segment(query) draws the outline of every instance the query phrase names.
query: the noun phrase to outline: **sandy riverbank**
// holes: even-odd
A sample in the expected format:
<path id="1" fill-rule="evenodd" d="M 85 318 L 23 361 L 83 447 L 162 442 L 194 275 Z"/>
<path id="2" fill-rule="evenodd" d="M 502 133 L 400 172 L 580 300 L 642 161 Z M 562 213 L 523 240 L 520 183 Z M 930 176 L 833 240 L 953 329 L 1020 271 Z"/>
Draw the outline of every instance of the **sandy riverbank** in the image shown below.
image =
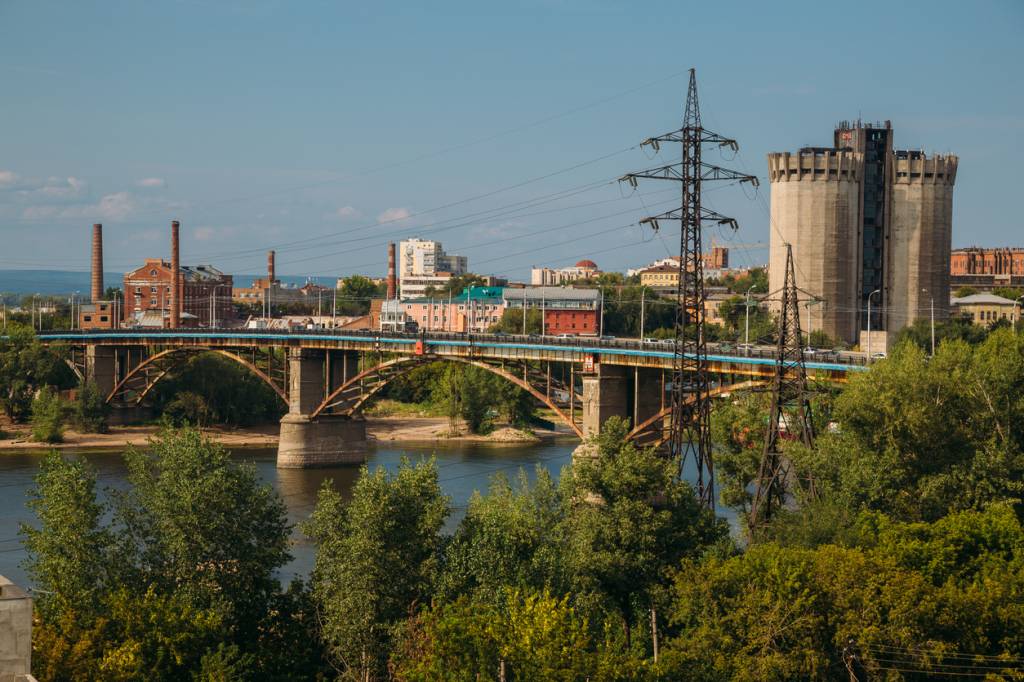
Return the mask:
<path id="1" fill-rule="evenodd" d="M 534 443 L 573 435 L 559 431 L 536 429 L 531 433 L 501 426 L 488 435 L 463 434 L 456 436 L 448 436 L 449 428 L 447 419 L 434 417 L 377 417 L 367 419 L 367 435 L 370 440 L 391 442 L 414 441 L 460 441 L 506 443 Z M 64 442 L 59 444 L 38 443 L 31 440 L 30 429 L 27 425 L 5 425 L 1 426 L 8 436 L 0 440 L 0 450 L 69 449 L 116 449 L 131 445 L 144 445 L 159 431 L 157 426 L 113 426 L 107 434 L 82 434 L 70 429 L 65 431 Z M 204 428 L 204 433 L 228 447 L 275 447 L 278 442 L 278 426 L 273 425 L 233 429 L 218 427 Z"/>

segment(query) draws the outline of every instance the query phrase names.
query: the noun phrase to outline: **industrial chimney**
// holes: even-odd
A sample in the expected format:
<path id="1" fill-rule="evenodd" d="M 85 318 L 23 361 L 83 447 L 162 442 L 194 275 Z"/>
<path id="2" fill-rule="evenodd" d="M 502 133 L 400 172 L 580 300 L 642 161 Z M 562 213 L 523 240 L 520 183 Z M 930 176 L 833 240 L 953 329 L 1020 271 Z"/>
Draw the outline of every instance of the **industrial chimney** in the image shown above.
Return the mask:
<path id="1" fill-rule="evenodd" d="M 104 293 L 103 282 L 103 261 L 102 238 L 102 224 L 93 224 L 92 239 L 91 294 L 91 302 L 96 303 L 101 301 Z"/>
<path id="2" fill-rule="evenodd" d="M 388 244 L 388 267 L 386 284 L 387 288 L 387 292 L 386 296 L 388 300 L 392 300 L 396 298 L 396 246 L 393 242 Z"/>
<path id="3" fill-rule="evenodd" d="M 272 286 L 275 279 L 275 250 L 269 250 L 267 257 L 268 279 L 268 287 Z"/>
<path id="4" fill-rule="evenodd" d="M 170 317 L 169 322 L 171 328 L 178 328 L 180 324 L 181 298 L 180 264 L 179 241 L 179 221 L 175 220 L 171 224 L 171 247 L 172 297 L 170 309 Z"/>

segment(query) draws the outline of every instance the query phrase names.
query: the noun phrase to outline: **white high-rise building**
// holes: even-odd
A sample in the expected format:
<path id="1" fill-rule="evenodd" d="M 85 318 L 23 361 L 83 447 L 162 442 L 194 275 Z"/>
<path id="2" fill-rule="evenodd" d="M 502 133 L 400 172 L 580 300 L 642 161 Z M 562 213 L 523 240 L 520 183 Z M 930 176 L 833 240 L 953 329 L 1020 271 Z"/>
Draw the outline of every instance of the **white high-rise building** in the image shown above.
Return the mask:
<path id="1" fill-rule="evenodd" d="M 399 286 L 401 299 L 422 298 L 429 286 L 442 287 L 451 277 L 465 274 L 468 270 L 468 257 L 446 254 L 440 242 L 415 238 L 401 241 L 399 251 Z"/>

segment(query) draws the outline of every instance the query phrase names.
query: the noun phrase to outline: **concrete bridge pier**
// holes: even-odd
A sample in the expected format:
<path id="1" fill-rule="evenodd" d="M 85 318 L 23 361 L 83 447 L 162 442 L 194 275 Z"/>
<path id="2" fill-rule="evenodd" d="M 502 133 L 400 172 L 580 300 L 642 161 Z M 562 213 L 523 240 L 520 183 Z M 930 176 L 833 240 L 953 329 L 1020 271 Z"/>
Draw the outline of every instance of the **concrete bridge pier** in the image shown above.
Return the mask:
<path id="1" fill-rule="evenodd" d="M 329 362 L 325 350 L 290 348 L 288 352 L 289 372 L 289 412 L 281 419 L 277 463 L 277 468 L 312 468 L 364 462 L 366 454 L 366 436 L 365 423 L 362 419 L 331 415 L 310 416 L 325 397 L 327 388 L 339 379 L 337 366 L 347 364 L 343 358 L 341 362 Z"/>
<path id="2" fill-rule="evenodd" d="M 85 359 L 85 381 L 96 385 L 101 394 L 105 397 L 112 392 L 116 384 L 117 376 L 117 360 L 116 349 L 111 346 L 93 345 L 86 346 Z"/>
<path id="3" fill-rule="evenodd" d="M 597 364 L 593 373 L 585 374 L 582 379 L 582 429 L 586 438 L 598 433 L 606 421 L 613 416 L 627 418 L 633 428 L 659 413 L 665 405 L 663 377 L 661 369 L 635 368 L 623 366 Z M 592 449 L 584 442 L 574 451 L 574 457 L 594 455 Z"/>

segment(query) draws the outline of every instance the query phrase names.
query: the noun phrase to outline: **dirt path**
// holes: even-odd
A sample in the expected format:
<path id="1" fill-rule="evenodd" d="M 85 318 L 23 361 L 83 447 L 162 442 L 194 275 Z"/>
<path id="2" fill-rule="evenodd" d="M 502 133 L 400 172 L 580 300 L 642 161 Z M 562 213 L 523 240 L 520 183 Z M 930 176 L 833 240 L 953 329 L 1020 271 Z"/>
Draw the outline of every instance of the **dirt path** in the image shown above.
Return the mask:
<path id="1" fill-rule="evenodd" d="M 369 440 L 382 442 L 423 441 L 456 441 L 510 443 L 534 443 L 573 435 L 566 432 L 536 429 L 532 433 L 506 427 L 501 427 L 486 435 L 463 434 L 450 437 L 448 419 L 433 417 L 378 417 L 367 419 L 367 435 Z M 118 449 L 129 445 L 144 446 L 160 429 L 156 426 L 113 426 L 107 434 L 82 434 L 70 429 L 66 430 L 63 443 L 51 444 L 31 441 L 30 428 L 26 425 L 5 425 L 1 426 L 8 436 L 0 441 L 0 450 L 93 449 Z M 228 447 L 275 447 L 278 441 L 278 425 L 272 425 L 233 429 L 214 427 L 204 429 L 204 433 Z"/>

